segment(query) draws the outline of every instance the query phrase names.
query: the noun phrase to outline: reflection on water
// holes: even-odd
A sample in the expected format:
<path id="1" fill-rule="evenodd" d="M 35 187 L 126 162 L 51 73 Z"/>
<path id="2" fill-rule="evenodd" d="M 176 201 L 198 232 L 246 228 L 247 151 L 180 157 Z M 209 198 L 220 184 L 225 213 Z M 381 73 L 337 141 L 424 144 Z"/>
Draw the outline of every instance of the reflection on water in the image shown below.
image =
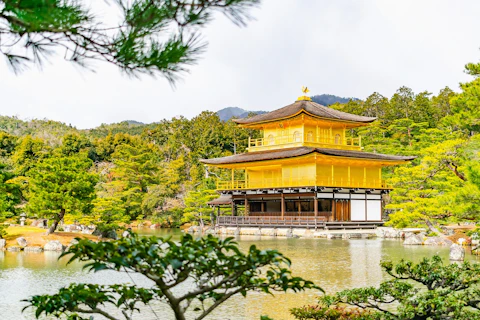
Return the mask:
<path id="1" fill-rule="evenodd" d="M 448 259 L 448 247 L 413 246 L 405 247 L 397 240 L 366 239 L 352 240 L 302 239 L 294 239 L 243 236 L 238 238 L 241 249 L 245 251 L 253 244 L 262 249 L 270 248 L 279 250 L 292 260 L 293 274 L 313 281 L 329 293 L 348 288 L 379 284 L 385 277 L 379 265 L 380 261 L 388 259 L 395 261 L 405 258 L 418 261 L 424 257 L 440 254 L 444 259 Z M 24 305 L 21 300 L 35 294 L 54 293 L 61 287 L 73 282 L 86 282 L 104 284 L 126 282 L 144 286 L 151 286 L 150 282 L 140 276 L 129 277 L 129 275 L 106 271 L 95 274 L 83 272 L 80 264 L 76 263 L 66 266 L 66 259 L 58 260 L 59 253 L 49 252 L 42 253 L 8 252 L 0 252 L 0 316 L 1 320 L 33 319 L 32 312 L 20 313 Z M 315 303 L 318 292 L 278 294 L 273 297 L 262 294 L 251 294 L 247 298 L 239 297 L 233 298 L 213 313 L 210 319 L 229 319 L 233 320 L 250 319 L 259 319 L 260 314 L 267 314 L 276 320 L 291 319 L 288 309 L 310 303 Z M 141 234 L 154 234 L 160 236 L 172 236 L 177 240 L 181 235 L 180 231 L 156 230 L 141 230 Z M 172 319 L 171 315 L 166 317 L 166 307 L 160 304 L 153 306 L 154 311 L 163 319 Z M 137 315 L 134 319 L 157 319 L 149 308 L 144 308 L 141 316 Z"/>

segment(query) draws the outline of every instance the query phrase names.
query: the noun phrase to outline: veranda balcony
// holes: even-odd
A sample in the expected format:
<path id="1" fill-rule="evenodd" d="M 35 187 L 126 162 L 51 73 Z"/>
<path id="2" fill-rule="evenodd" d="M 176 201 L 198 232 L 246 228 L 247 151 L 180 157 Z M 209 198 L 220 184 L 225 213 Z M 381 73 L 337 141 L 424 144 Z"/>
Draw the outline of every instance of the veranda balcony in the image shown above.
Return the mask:
<path id="1" fill-rule="evenodd" d="M 294 187 L 330 187 L 353 188 L 389 189 L 391 189 L 391 186 L 387 184 L 385 180 L 360 180 L 339 178 L 335 179 L 328 178 L 324 179 L 320 178 L 314 179 L 305 176 L 300 178 L 276 178 L 257 180 L 241 180 L 217 181 L 217 190 L 230 190 L 253 189 L 285 188 Z"/>
<path id="2" fill-rule="evenodd" d="M 323 148 L 331 148 L 347 150 L 361 150 L 361 137 L 353 138 L 350 137 L 344 138 L 339 135 L 333 136 L 320 136 L 296 134 L 292 135 L 286 136 L 273 136 L 265 138 L 253 139 L 249 139 L 248 151 L 258 151 L 282 148 L 305 146 Z"/>

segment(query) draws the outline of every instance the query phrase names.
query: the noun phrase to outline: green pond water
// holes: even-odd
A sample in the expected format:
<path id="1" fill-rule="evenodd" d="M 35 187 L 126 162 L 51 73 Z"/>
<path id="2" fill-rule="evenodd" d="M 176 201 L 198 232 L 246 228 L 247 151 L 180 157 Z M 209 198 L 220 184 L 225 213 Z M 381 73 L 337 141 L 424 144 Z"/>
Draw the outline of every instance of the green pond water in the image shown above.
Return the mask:
<path id="1" fill-rule="evenodd" d="M 279 250 L 292 260 L 294 274 L 313 281 L 329 293 L 348 288 L 379 284 L 385 277 L 379 265 L 380 261 L 387 259 L 397 261 L 403 258 L 410 259 L 415 261 L 438 254 L 448 261 L 448 248 L 428 246 L 403 246 L 400 240 L 365 239 L 338 240 L 316 239 L 295 239 L 243 236 L 236 239 L 242 250 L 246 250 L 250 245 L 255 244 L 260 248 L 270 248 Z M 48 252 L 41 253 L 9 252 L 0 251 L 0 320 L 34 319 L 32 312 L 28 310 L 22 313 L 22 309 L 25 305 L 21 300 L 36 294 L 54 293 L 61 287 L 73 282 L 107 284 L 126 282 L 142 286 L 150 286 L 151 282 L 140 276 L 135 276 L 131 279 L 126 274 L 104 271 L 95 274 L 82 271 L 82 264 L 76 263 L 66 266 L 64 260 L 58 260 L 58 253 Z M 263 314 L 268 315 L 276 320 L 293 319 L 289 314 L 289 308 L 315 303 L 318 296 L 317 292 L 277 294 L 274 297 L 262 294 L 250 294 L 245 298 L 239 296 L 233 298 L 217 309 L 209 318 L 226 320 L 257 319 Z M 134 319 L 174 319 L 163 304 L 152 305 L 153 311 L 146 306 Z M 140 230 L 145 235 L 154 234 L 160 236 L 170 235 L 176 238 L 182 234 L 178 231 L 154 230 Z M 466 254 L 468 259 L 475 259 L 470 255 Z M 103 319 L 96 316 L 95 319 Z"/>

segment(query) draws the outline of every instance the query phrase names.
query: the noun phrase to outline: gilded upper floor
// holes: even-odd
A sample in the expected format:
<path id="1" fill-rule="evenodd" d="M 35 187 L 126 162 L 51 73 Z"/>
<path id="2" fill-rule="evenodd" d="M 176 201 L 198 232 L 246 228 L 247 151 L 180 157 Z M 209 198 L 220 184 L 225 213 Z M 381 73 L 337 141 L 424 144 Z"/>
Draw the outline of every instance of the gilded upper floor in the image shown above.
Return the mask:
<path id="1" fill-rule="evenodd" d="M 348 150 L 361 150 L 361 137 L 356 138 L 348 137 L 347 133 L 349 129 L 367 125 L 377 118 L 360 116 L 343 112 L 329 108 L 308 100 L 299 100 L 294 103 L 287 106 L 268 113 L 257 115 L 253 117 L 233 120 L 241 126 L 247 128 L 262 130 L 262 138 L 256 139 L 249 139 L 249 152 L 286 148 L 308 146 L 306 147 L 328 148 Z"/>

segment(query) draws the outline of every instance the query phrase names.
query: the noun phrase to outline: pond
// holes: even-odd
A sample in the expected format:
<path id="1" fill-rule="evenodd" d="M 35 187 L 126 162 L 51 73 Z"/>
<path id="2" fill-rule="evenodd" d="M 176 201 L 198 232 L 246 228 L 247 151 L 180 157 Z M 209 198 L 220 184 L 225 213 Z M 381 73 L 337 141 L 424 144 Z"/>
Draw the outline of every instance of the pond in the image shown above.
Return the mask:
<path id="1" fill-rule="evenodd" d="M 379 284 L 386 277 L 379 266 L 380 260 L 389 260 L 398 261 L 403 258 L 419 261 L 424 257 L 430 257 L 437 254 L 448 260 L 448 247 L 418 246 L 403 246 L 400 240 L 364 239 L 336 240 L 318 239 L 251 237 L 243 236 L 236 239 L 242 250 L 247 250 L 250 245 L 255 244 L 260 248 L 270 248 L 279 250 L 292 260 L 293 274 L 313 281 L 329 293 L 348 288 Z M 0 252 L 0 316 L 1 320 L 34 319 L 31 311 L 21 312 L 25 304 L 21 300 L 35 294 L 54 293 L 61 287 L 73 282 L 107 284 L 125 282 L 134 283 L 141 286 L 148 286 L 149 282 L 141 277 L 105 271 L 95 274 L 82 271 L 81 264 L 76 263 L 66 266 L 66 259 L 58 260 L 58 253 L 48 252 L 41 253 L 9 252 Z M 240 296 L 232 298 L 213 313 L 209 319 L 235 320 L 252 319 L 259 319 L 261 315 L 268 315 L 276 320 L 291 319 L 288 309 L 317 302 L 318 292 L 297 293 L 277 294 L 273 297 L 262 294 L 252 294 L 244 298 Z M 142 310 L 134 319 L 172 319 L 164 305 L 160 304 Z M 144 235 L 154 234 L 160 236 L 172 235 L 175 239 L 182 234 L 178 231 L 158 230 L 141 230 Z"/>

